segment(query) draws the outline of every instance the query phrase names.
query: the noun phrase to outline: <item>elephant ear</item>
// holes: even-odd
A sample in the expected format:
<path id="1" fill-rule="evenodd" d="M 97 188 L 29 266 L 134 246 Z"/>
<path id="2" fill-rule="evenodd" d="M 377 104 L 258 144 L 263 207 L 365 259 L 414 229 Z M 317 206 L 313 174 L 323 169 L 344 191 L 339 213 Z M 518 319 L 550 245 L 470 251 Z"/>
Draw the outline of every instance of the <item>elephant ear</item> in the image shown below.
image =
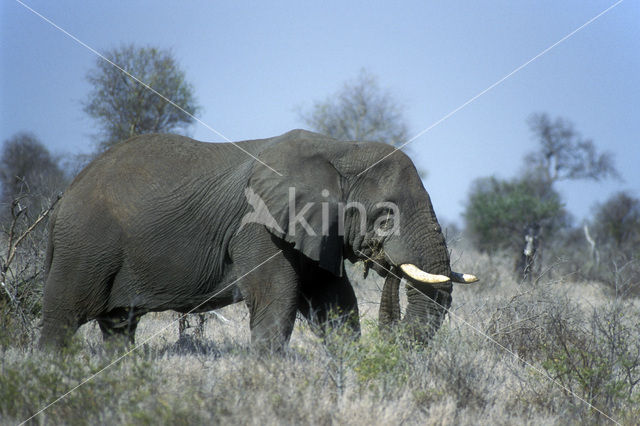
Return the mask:
<path id="1" fill-rule="evenodd" d="M 280 167 L 281 176 L 261 165 L 256 165 L 245 192 L 257 219 L 252 221 L 263 224 L 271 233 L 292 244 L 307 257 L 317 262 L 320 267 L 338 276 L 343 276 L 343 237 L 339 231 L 339 203 L 342 197 L 339 176 L 333 167 L 326 164 L 319 165 L 312 161 L 303 175 L 302 169 L 290 170 Z"/>

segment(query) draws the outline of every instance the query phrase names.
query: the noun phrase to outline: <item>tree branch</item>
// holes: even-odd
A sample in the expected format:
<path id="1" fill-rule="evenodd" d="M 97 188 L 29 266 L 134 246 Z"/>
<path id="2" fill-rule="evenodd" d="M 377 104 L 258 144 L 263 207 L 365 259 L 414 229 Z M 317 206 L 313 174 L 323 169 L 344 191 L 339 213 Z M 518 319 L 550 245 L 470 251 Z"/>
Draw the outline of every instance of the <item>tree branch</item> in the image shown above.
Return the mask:
<path id="1" fill-rule="evenodd" d="M 13 242 L 13 236 L 18 217 L 26 209 L 21 209 L 18 214 L 14 218 L 12 222 L 9 238 L 9 243 L 7 257 L 5 264 L 2 267 L 2 274 L 4 275 L 8 269 L 15 255 L 17 249 L 20 244 L 37 226 L 41 222 L 46 218 L 53 209 L 61 197 L 60 193 L 53 202 L 45 211 L 41 212 L 34 222 Z"/>

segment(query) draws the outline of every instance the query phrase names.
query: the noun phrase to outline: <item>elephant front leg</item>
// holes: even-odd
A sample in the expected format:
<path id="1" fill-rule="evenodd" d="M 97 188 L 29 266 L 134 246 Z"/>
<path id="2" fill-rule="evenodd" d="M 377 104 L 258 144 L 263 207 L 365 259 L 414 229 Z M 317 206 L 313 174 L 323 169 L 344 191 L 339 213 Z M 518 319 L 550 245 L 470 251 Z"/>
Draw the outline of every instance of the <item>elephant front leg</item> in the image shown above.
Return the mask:
<path id="1" fill-rule="evenodd" d="M 289 340 L 293 330 L 297 309 L 297 282 L 289 280 L 269 280 L 253 285 L 246 300 L 250 313 L 250 322 L 252 346 L 261 352 L 277 352 L 283 350 Z"/>
<path id="2" fill-rule="evenodd" d="M 261 224 L 249 224 L 235 236 L 230 244 L 230 256 L 233 263 L 232 275 L 238 277 L 237 285 L 249 310 L 252 346 L 262 352 L 281 351 L 289 341 L 293 329 L 298 307 L 299 281 L 299 274 L 294 266 L 299 262 L 299 255 L 291 246 L 270 234 Z"/>

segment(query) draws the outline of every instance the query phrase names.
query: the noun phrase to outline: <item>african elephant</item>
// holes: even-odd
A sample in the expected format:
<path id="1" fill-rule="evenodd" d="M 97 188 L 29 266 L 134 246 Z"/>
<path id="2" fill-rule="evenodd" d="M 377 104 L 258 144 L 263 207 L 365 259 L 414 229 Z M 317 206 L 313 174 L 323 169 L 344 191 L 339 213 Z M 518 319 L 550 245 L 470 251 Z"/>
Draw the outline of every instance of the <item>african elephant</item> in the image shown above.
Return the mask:
<path id="1" fill-rule="evenodd" d="M 96 318 L 105 339 L 116 337 L 133 340 L 137 322 L 143 314 L 153 311 L 204 312 L 244 300 L 249 309 L 252 346 L 276 350 L 284 347 L 290 338 L 297 312 L 324 325 L 331 311 L 340 312 L 356 335 L 359 330 L 357 299 L 343 268 L 344 260 L 363 260 L 387 280 L 381 299 L 380 320 L 384 326 L 400 320 L 398 297 L 400 277 L 407 278 L 408 306 L 404 321 L 412 324 L 417 338 L 428 339 L 440 325 L 451 302 L 452 281 L 471 282 L 477 278 L 451 271 L 447 247 L 428 195 L 409 157 L 383 143 L 345 143 L 301 129 L 277 137 L 236 143 L 203 143 L 178 135 L 141 135 L 120 143 L 98 157 L 78 175 L 58 203 L 50 218 L 44 295 L 41 346 L 61 346 L 82 323 Z"/>

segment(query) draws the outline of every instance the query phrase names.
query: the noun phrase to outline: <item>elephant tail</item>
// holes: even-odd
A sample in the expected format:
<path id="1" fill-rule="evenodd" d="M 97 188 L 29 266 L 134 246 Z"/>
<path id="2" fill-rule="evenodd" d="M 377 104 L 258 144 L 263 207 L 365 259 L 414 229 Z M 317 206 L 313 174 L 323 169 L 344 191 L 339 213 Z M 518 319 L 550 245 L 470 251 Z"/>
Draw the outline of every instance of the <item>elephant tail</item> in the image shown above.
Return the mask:
<path id="1" fill-rule="evenodd" d="M 45 276 L 45 280 L 49 274 L 53 260 L 54 250 L 54 229 L 58 210 L 57 205 L 51 212 L 49 219 L 48 226 L 47 248 L 46 248 L 44 268 Z"/>

